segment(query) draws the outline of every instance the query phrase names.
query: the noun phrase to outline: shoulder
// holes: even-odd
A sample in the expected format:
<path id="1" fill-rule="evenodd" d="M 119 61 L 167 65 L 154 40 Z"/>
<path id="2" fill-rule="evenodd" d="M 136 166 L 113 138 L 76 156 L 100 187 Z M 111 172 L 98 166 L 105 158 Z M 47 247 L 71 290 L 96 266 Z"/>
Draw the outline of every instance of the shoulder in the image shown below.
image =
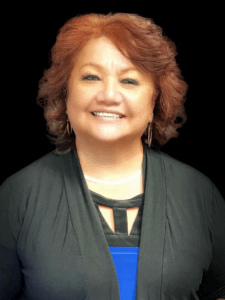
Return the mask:
<path id="1" fill-rule="evenodd" d="M 57 155 L 53 151 L 41 157 L 36 160 L 10 176 L 1 184 L 1 189 L 6 185 L 10 187 L 11 193 L 16 194 L 25 194 L 23 193 L 29 194 L 32 190 L 40 188 L 40 185 L 44 186 L 46 185 L 50 186 L 53 181 L 57 175 L 61 173 L 60 171 L 62 167 L 62 161 L 67 154 L 63 155 Z"/>
<path id="2" fill-rule="evenodd" d="M 168 203 L 173 203 L 174 206 L 178 206 L 178 204 L 183 207 L 193 215 L 193 212 L 196 212 L 200 215 L 204 215 L 211 223 L 211 216 L 213 207 L 215 200 L 216 196 L 219 200 L 221 205 L 225 205 L 221 202 L 224 202 L 217 188 L 210 178 L 200 171 L 193 167 L 161 151 L 158 150 L 154 151 L 153 149 L 154 155 L 158 160 L 158 165 L 162 168 L 164 176 L 163 178 L 165 183 L 165 191 Z"/>
<path id="3" fill-rule="evenodd" d="M 51 151 L 51 152 L 46 154 L 43 156 L 39 158 L 34 161 L 17 172 L 11 175 L 10 178 L 13 179 L 17 177 L 30 176 L 35 176 L 39 172 L 43 173 L 44 172 L 49 172 L 53 171 L 54 167 L 57 167 L 60 163 L 61 160 L 63 156 L 58 155 Z"/>
<path id="4" fill-rule="evenodd" d="M 210 178 L 208 177 L 202 172 L 192 166 L 173 157 L 161 151 L 159 151 L 160 156 L 166 172 L 168 173 L 166 174 L 172 173 L 170 174 L 176 177 L 183 177 L 187 179 L 190 178 L 195 179 L 206 182 L 207 183 L 211 182 Z"/>
<path id="5" fill-rule="evenodd" d="M 9 211 L 13 213 L 12 215 L 16 214 L 20 221 L 24 220 L 25 216 L 31 217 L 36 209 L 39 212 L 44 211 L 53 193 L 60 195 L 62 192 L 63 186 L 63 174 L 62 169 L 63 162 L 70 154 L 70 152 L 64 155 L 56 155 L 53 151 L 41 157 L 17 172 L 8 177 L 0 186 L 0 197 L 1 209 L 5 208 L 5 210 L 9 209 Z M 54 202 L 57 206 L 57 201 Z"/>
<path id="6" fill-rule="evenodd" d="M 155 158 L 156 156 L 164 172 L 165 176 L 166 184 L 170 187 L 179 188 L 190 192 L 192 191 L 197 192 L 204 191 L 207 193 L 213 193 L 213 187 L 214 185 L 210 178 L 200 171 L 192 166 L 185 163 L 159 150 L 153 149 L 152 153 Z"/>

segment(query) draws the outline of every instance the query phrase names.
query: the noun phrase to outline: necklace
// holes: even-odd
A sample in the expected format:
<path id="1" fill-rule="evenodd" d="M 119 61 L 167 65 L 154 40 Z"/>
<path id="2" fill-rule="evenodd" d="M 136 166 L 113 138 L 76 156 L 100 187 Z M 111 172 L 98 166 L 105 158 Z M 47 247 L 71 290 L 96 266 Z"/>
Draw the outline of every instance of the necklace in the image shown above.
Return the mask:
<path id="1" fill-rule="evenodd" d="M 91 177 L 84 174 L 85 179 L 98 183 L 109 185 L 115 185 L 124 183 L 129 181 L 133 179 L 138 177 L 138 176 L 142 174 L 142 170 L 138 172 L 130 177 L 126 179 L 122 179 L 117 181 L 111 182 L 113 181 L 106 181 L 95 179 Z"/>

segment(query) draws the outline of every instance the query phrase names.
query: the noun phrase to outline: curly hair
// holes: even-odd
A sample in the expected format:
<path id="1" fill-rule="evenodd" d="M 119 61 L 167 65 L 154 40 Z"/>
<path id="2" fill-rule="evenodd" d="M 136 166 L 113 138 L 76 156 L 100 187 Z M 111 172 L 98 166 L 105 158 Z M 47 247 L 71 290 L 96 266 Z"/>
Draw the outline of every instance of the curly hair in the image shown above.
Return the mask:
<path id="1" fill-rule="evenodd" d="M 49 61 L 50 67 L 43 70 L 43 75 L 38 84 L 39 89 L 36 103 L 44 109 L 44 116 L 46 123 L 47 130 L 50 135 L 46 135 L 52 144 L 56 145 L 55 153 L 59 155 L 63 155 L 76 148 L 75 143 L 75 135 L 74 130 L 71 134 L 67 129 L 67 96 L 69 78 L 76 62 L 76 58 L 82 49 L 90 39 L 104 36 L 109 38 L 121 53 L 131 61 L 138 69 L 151 74 L 154 80 L 155 92 L 152 99 L 155 101 L 154 116 L 152 123 L 152 142 L 151 146 L 158 149 L 162 147 L 172 138 L 177 138 L 180 133 L 176 131 L 178 127 L 182 127 L 186 121 L 187 117 L 184 106 L 188 85 L 184 79 L 174 57 L 178 54 L 175 43 L 166 36 L 161 27 L 155 24 L 151 18 L 146 18 L 136 14 L 120 13 L 113 13 L 111 12 L 106 15 L 91 13 L 82 15 L 78 15 L 70 19 L 59 29 L 55 43 L 51 49 L 49 55 Z M 147 127 L 141 138 L 143 142 L 147 142 Z"/>

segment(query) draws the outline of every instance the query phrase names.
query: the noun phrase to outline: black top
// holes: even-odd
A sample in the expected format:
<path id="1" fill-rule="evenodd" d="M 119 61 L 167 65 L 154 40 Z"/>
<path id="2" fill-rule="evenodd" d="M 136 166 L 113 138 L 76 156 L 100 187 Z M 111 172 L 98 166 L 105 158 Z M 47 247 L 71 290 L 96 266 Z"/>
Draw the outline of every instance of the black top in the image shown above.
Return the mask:
<path id="1" fill-rule="evenodd" d="M 101 221 L 105 236 L 109 246 L 120 247 L 139 247 L 140 242 L 141 228 L 143 209 L 144 197 L 144 193 L 127 200 L 116 200 L 107 198 L 93 191 L 89 190 L 90 192 Z M 115 225 L 115 235 L 105 220 L 98 206 L 99 204 L 113 208 L 114 221 Z M 139 207 L 139 210 L 131 231 L 128 237 L 127 218 L 126 209 L 131 207 Z"/>
<path id="2" fill-rule="evenodd" d="M 137 289 L 136 300 L 188 300 L 192 299 L 213 300 L 225 297 L 225 203 L 223 197 L 210 179 L 196 169 L 177 160 L 160 151 L 144 146 L 143 173 L 144 194 L 134 197 L 130 201 L 138 201 L 143 197 L 142 221 L 138 214 L 131 236 L 127 236 L 125 225 L 118 225 L 117 230 L 123 234 L 112 235 L 107 224 L 103 222 L 95 203 L 105 197 L 99 197 L 88 189 L 77 153 L 73 151 L 61 156 L 51 152 L 47 154 L 5 180 L 0 188 L 0 299 L 41 300 L 85 300 L 120 300 L 120 295 L 117 274 L 110 250 L 110 245 L 123 245 L 130 246 L 139 245 L 139 253 L 137 275 Z"/>

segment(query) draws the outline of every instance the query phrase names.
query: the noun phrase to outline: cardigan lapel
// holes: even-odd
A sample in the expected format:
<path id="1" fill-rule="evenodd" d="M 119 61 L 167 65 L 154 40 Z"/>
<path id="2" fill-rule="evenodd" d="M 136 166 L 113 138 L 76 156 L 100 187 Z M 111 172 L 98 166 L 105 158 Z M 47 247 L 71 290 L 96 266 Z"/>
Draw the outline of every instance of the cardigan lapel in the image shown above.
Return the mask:
<path id="1" fill-rule="evenodd" d="M 71 220 L 77 242 L 83 259 L 86 276 L 88 300 L 95 300 L 99 299 L 110 300 L 120 300 L 119 288 L 116 270 L 114 264 L 102 227 L 99 217 L 84 177 L 77 152 L 71 150 L 68 154 L 63 156 L 63 167 L 64 183 L 69 207 L 71 215 Z M 162 271 L 163 250 L 165 231 L 165 211 L 166 197 L 165 174 L 161 158 L 160 152 L 149 147 L 144 143 L 143 170 L 143 183 L 145 192 L 141 234 L 137 275 L 137 295 L 136 300 L 149 299 L 160 299 L 160 286 Z"/>
<path id="2" fill-rule="evenodd" d="M 120 296 L 117 275 L 113 260 L 103 231 L 101 222 L 85 180 L 84 176 L 77 153 L 74 151 L 70 151 L 63 159 L 63 173 L 65 189 L 71 216 L 71 220 L 77 242 L 80 250 L 80 254 L 83 259 L 84 266 L 86 277 L 86 290 L 88 297 L 84 300 L 98 300 L 102 299 L 107 300 L 120 300 Z"/>
<path id="3" fill-rule="evenodd" d="M 161 292 L 161 285 L 164 243 L 166 220 L 166 185 L 164 165 L 161 156 L 160 151 L 151 148 L 147 149 L 148 145 L 145 145 L 146 151 L 145 159 L 147 164 L 143 163 L 147 168 L 143 170 L 146 177 L 143 181 L 145 194 L 144 197 L 144 202 L 142 222 L 140 243 L 138 264 L 137 277 L 137 295 L 136 300 L 149 299 L 159 300 Z"/>

